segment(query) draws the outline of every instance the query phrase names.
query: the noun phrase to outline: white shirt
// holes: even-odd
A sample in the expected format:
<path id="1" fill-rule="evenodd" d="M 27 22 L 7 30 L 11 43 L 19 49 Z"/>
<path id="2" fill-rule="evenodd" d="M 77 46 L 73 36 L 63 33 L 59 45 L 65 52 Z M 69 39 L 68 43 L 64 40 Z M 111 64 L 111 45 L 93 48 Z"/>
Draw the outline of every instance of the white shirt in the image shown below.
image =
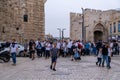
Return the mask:
<path id="1" fill-rule="evenodd" d="M 62 47 L 65 48 L 66 44 L 64 41 Z"/>
<path id="2" fill-rule="evenodd" d="M 110 43 L 110 47 L 112 48 L 113 47 L 113 43 Z"/>
<path id="3" fill-rule="evenodd" d="M 77 42 L 76 42 L 75 45 L 77 48 L 79 43 Z"/>
<path id="4" fill-rule="evenodd" d="M 10 48 L 10 53 L 14 53 L 15 52 L 16 54 L 18 47 L 18 46 L 19 45 L 15 44 L 14 48 L 11 43 Z"/>
<path id="5" fill-rule="evenodd" d="M 38 42 L 37 40 L 35 43 L 37 48 Z"/>
<path id="6" fill-rule="evenodd" d="M 61 45 L 60 42 L 57 42 L 57 47 L 59 50 Z"/>
<path id="7" fill-rule="evenodd" d="M 112 53 L 112 49 L 108 48 L 108 56 L 110 56 L 111 58 Z"/>
<path id="8" fill-rule="evenodd" d="M 42 47 L 45 47 L 45 42 L 41 42 Z"/>
<path id="9" fill-rule="evenodd" d="M 102 58 L 102 52 L 99 52 L 98 54 L 98 58 Z"/>
<path id="10" fill-rule="evenodd" d="M 46 43 L 46 50 L 50 50 L 50 45 L 51 47 L 50 43 Z"/>
<path id="11" fill-rule="evenodd" d="M 67 47 L 70 48 L 72 47 L 72 40 L 70 43 L 69 41 Z"/>

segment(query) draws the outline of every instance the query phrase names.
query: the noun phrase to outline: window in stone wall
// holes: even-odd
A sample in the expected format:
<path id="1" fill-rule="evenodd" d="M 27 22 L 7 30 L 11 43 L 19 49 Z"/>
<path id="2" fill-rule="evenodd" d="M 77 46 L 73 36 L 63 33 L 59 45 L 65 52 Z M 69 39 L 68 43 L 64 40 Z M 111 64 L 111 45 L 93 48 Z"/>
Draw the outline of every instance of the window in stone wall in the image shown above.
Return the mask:
<path id="1" fill-rule="evenodd" d="M 114 33 L 116 33 L 116 23 L 114 21 Z"/>
<path id="2" fill-rule="evenodd" d="M 118 32 L 120 32 L 120 21 L 118 21 Z"/>
<path id="3" fill-rule="evenodd" d="M 110 23 L 110 34 L 112 34 L 112 25 Z"/>
<path id="4" fill-rule="evenodd" d="M 3 26 L 2 31 L 2 33 L 5 33 L 5 28 Z"/>
<path id="5" fill-rule="evenodd" d="M 26 13 L 24 16 L 24 22 L 28 22 L 28 15 Z"/>

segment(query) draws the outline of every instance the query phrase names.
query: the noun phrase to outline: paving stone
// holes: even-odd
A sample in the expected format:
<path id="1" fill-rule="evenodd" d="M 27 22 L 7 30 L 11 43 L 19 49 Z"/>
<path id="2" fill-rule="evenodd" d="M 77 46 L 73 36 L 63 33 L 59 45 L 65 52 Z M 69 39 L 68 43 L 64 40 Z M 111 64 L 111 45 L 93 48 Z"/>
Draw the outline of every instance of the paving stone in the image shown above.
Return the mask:
<path id="1" fill-rule="evenodd" d="M 119 65 L 120 67 L 118 56 L 116 60 L 114 56 L 114 58 L 111 64 L 112 68 L 110 69 L 105 68 L 107 67 L 97 67 L 95 63 L 97 58 L 93 56 L 86 56 L 81 58 L 83 59 L 80 61 L 74 62 L 76 61 L 71 61 L 70 58 L 58 58 L 58 61 L 56 67 L 57 71 L 53 71 L 49 69 L 50 65 L 50 60 L 52 59 L 48 59 L 40 58 L 41 59 L 36 58 L 36 59 L 32 61 L 31 59 L 27 58 L 17 58 L 17 64 L 16 66 L 12 66 L 12 61 L 11 61 L 7 63 L 0 63 L 0 80 L 118 80 L 120 77 L 120 70 Z"/>

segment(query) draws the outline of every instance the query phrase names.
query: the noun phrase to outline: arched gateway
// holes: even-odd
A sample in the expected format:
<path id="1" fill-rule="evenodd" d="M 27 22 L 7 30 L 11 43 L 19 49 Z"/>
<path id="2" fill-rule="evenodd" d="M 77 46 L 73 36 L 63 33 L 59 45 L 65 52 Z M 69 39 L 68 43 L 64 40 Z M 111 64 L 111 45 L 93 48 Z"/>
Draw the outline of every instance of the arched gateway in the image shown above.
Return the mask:
<path id="1" fill-rule="evenodd" d="M 98 40 L 107 41 L 107 31 L 104 26 L 100 23 L 99 23 L 95 26 L 94 30 L 93 35 L 94 33 L 94 41 L 97 42 Z"/>

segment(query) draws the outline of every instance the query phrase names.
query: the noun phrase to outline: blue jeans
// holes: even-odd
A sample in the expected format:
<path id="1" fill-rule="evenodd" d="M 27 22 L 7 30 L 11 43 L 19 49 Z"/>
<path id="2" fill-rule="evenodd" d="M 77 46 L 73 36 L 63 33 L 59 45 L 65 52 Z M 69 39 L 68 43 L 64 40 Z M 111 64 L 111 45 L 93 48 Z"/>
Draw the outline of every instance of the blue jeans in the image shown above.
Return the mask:
<path id="1" fill-rule="evenodd" d="M 95 55 L 97 55 L 97 49 L 94 47 L 93 46 L 92 53 Z"/>
<path id="2" fill-rule="evenodd" d="M 105 60 L 108 67 L 108 55 L 103 55 L 102 67 L 103 65 L 104 67 L 104 65 Z"/>
<path id="3" fill-rule="evenodd" d="M 15 53 L 11 53 L 12 59 L 14 64 L 16 64 L 16 53 L 14 52 Z"/>
<path id="4" fill-rule="evenodd" d="M 110 67 L 111 59 L 110 55 L 109 57 L 108 55 L 108 63 L 107 67 Z"/>

